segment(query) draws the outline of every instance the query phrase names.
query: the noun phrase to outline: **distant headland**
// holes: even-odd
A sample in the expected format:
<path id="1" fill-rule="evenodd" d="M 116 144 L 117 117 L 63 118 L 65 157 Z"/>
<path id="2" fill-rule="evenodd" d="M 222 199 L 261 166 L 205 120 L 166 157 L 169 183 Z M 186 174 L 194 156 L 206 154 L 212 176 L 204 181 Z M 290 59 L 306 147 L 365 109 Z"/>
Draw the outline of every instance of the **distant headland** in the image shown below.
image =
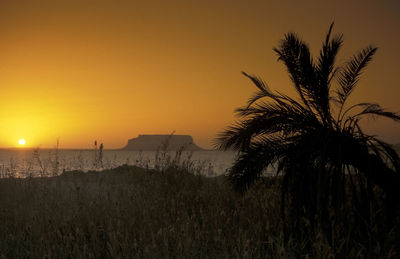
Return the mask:
<path id="1" fill-rule="evenodd" d="M 140 135 L 135 138 L 129 139 L 127 145 L 121 150 L 136 150 L 149 151 L 161 149 L 165 146 L 169 150 L 178 150 L 182 148 L 187 151 L 198 151 L 205 150 L 195 144 L 191 135 Z"/>

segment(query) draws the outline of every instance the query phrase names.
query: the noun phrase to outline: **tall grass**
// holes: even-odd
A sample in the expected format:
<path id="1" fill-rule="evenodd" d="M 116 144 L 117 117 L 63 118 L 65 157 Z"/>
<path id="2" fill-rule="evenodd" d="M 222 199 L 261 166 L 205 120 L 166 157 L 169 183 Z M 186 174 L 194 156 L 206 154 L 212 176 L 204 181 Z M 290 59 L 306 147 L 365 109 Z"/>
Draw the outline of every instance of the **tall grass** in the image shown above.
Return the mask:
<path id="1" fill-rule="evenodd" d="M 293 232 L 281 216 L 280 178 L 263 177 L 243 195 L 236 193 L 225 176 L 205 177 L 216 174 L 208 162 L 199 163 L 192 160 L 193 153 L 185 152 L 183 148 L 174 152 L 169 151 L 167 142 L 155 153 L 154 164 L 139 154 L 134 162 L 136 166 L 125 165 L 112 169 L 113 163 L 104 161 L 99 147 L 95 146 L 92 161 L 86 161 L 80 152 L 72 163 L 76 163 L 77 171 L 65 171 L 66 161 L 62 161 L 57 146 L 48 153 L 48 158 L 37 148 L 33 153 L 29 168 L 41 168 L 41 177 L 15 178 L 16 161 L 11 159 L 8 174 L 0 181 L 0 258 L 48 257 L 53 258 L 259 258 L 398 258 L 400 238 L 399 224 L 387 232 L 382 232 L 377 224 L 360 233 L 352 224 L 341 224 L 328 238 L 323 232 L 324 225 L 310 231 L 309 224 L 306 219 L 296 220 L 302 224 Z M 84 173 L 83 169 L 96 162 L 95 170 Z M 332 216 L 332 223 L 341 220 Z"/>
<path id="2" fill-rule="evenodd" d="M 292 232 L 285 241 L 280 211 L 279 186 L 275 178 L 263 178 L 243 196 L 237 194 L 223 176 L 210 178 L 188 172 L 182 167 L 174 166 L 166 167 L 161 170 L 147 169 L 134 166 L 122 166 L 111 170 L 83 172 L 76 171 L 66 172 L 57 177 L 39 178 L 10 178 L 0 179 L 0 257 L 9 258 L 39 257 L 60 258 L 247 258 L 284 258 L 313 257 L 322 258 L 345 257 L 355 258 L 392 257 L 399 256 L 397 249 L 399 238 L 395 231 L 383 237 L 372 238 L 369 244 L 359 240 L 349 239 L 348 231 L 344 228 L 334 244 L 330 244 L 324 235 L 304 236 L 301 240 Z"/>

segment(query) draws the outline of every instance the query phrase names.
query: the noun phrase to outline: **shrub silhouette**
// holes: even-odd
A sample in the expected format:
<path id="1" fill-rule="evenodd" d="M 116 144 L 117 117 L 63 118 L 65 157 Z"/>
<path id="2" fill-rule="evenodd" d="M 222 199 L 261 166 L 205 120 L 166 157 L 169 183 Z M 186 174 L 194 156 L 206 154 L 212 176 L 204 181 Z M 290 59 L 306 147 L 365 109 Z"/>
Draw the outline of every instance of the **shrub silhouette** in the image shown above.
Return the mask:
<path id="1" fill-rule="evenodd" d="M 366 117 L 386 117 L 399 122 L 400 115 L 385 110 L 379 104 L 366 102 L 350 105 L 346 102 L 356 86 L 363 71 L 377 51 L 376 47 L 368 46 L 357 53 L 343 66 L 336 66 L 335 61 L 342 44 L 342 35 L 332 35 L 333 22 L 328 31 L 318 57 L 312 57 L 308 45 L 294 33 L 285 34 L 278 47 L 274 49 L 278 57 L 278 61 L 282 61 L 286 67 L 299 98 L 295 99 L 277 91 L 272 91 L 261 78 L 243 72 L 257 88 L 257 92 L 248 101 L 247 105 L 236 110 L 239 120 L 220 133 L 216 141 L 220 149 L 234 149 L 239 151 L 236 160 L 229 173 L 230 180 L 241 190 L 245 190 L 270 167 L 276 170 L 277 175 L 282 177 L 282 214 L 290 213 L 292 218 L 305 214 L 312 222 L 317 218 L 328 220 L 332 218 L 332 211 L 336 212 L 341 211 L 351 196 L 351 205 L 357 208 L 359 214 L 368 219 L 370 211 L 371 201 L 377 188 L 385 194 L 389 218 L 393 217 L 400 192 L 400 158 L 391 146 L 376 137 L 364 133 L 359 122 Z"/>

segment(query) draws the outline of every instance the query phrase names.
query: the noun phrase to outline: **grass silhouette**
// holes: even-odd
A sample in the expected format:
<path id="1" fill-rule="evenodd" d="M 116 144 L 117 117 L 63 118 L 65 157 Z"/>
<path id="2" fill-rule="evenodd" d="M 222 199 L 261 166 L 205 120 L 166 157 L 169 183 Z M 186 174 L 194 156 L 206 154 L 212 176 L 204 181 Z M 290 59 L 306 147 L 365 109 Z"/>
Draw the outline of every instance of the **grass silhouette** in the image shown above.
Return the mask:
<path id="1" fill-rule="evenodd" d="M 111 170 L 84 172 L 77 171 L 65 172 L 60 176 L 44 178 L 16 178 L 0 179 L 0 232 L 0 256 L 7 258 L 38 257 L 77 258 L 166 258 L 170 257 L 199 258 L 291 258 L 306 257 L 331 258 L 336 256 L 351 257 L 395 257 L 398 243 L 398 231 L 384 237 L 374 236 L 374 229 L 371 229 L 370 242 L 350 238 L 353 229 L 342 229 L 334 244 L 330 244 L 320 228 L 315 237 L 305 236 L 300 240 L 291 234 L 285 238 L 280 215 L 279 178 L 264 178 L 251 187 L 245 195 L 238 195 L 224 176 L 210 178 L 194 174 L 176 167 L 165 168 L 161 171 L 130 166 L 122 166 Z"/>

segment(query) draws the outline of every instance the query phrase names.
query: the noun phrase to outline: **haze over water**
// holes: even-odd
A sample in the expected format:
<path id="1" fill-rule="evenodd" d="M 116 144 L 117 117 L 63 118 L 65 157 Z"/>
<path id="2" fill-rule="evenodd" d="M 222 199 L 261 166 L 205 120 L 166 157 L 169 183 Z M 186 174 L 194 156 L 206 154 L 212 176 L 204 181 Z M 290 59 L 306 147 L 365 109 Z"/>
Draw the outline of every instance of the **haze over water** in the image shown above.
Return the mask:
<path id="1" fill-rule="evenodd" d="M 60 150 L 50 149 L 36 150 L 27 149 L 23 150 L 19 149 L 0 149 L 0 176 L 5 177 L 12 175 L 16 177 L 39 176 L 44 172 L 44 176 L 53 176 L 56 160 L 56 152 L 58 152 L 58 163 L 57 173 L 60 174 L 64 171 L 77 170 L 81 170 L 85 171 L 92 170 L 99 170 L 112 168 L 126 164 L 152 168 L 154 167 L 157 156 L 157 151 L 137 151 L 115 150 L 103 150 L 102 164 L 96 162 L 95 154 L 94 150 Z M 234 152 L 228 151 L 224 152 L 220 151 L 196 151 L 192 152 L 184 151 L 181 156 L 180 162 L 183 163 L 189 161 L 205 175 L 212 176 L 225 174 L 226 170 L 231 166 L 234 160 Z M 176 151 L 168 151 L 167 154 L 172 160 L 176 157 Z M 163 153 L 159 152 L 159 158 Z"/>

